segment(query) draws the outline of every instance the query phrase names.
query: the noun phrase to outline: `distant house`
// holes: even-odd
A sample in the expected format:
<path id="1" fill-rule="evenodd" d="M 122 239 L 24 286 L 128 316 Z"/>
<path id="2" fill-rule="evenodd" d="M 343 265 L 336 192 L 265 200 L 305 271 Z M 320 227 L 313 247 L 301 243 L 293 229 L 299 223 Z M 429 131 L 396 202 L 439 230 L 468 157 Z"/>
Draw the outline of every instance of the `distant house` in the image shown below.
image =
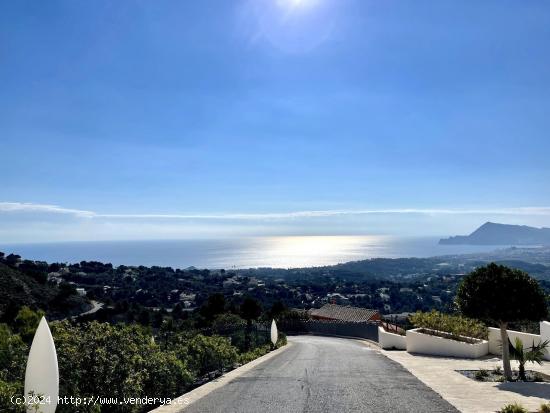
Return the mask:
<path id="1" fill-rule="evenodd" d="M 336 305 L 337 304 L 327 304 L 318 309 L 314 309 L 310 310 L 310 315 L 312 319 L 323 320 L 333 320 L 357 322 L 378 321 L 381 319 L 379 312 L 376 310 L 356 307 Z"/>
<path id="2" fill-rule="evenodd" d="M 60 284 L 63 281 L 60 273 L 58 272 L 51 272 L 47 274 L 47 279 L 48 281 L 53 283 L 54 281 L 56 284 Z"/>
<path id="3" fill-rule="evenodd" d="M 240 283 L 234 276 L 223 281 L 223 283 L 222 283 L 224 288 L 228 288 L 233 287 L 240 284 Z"/>
<path id="4" fill-rule="evenodd" d="M 327 296 L 327 300 L 331 303 L 335 304 L 339 302 L 348 301 L 349 301 L 349 298 L 346 297 L 339 293 L 328 293 Z"/>
<path id="5" fill-rule="evenodd" d="M 196 294 L 194 293 L 188 293 L 182 292 L 181 294 L 180 292 L 179 299 L 181 301 L 185 301 L 194 302 L 196 298 Z"/>

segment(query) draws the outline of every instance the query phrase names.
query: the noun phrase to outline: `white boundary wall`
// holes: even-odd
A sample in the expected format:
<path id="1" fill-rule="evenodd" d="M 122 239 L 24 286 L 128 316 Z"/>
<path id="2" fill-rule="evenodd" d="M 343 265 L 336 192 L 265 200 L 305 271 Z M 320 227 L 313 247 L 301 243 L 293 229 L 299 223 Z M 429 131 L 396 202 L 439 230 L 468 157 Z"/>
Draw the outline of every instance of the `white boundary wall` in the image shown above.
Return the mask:
<path id="1" fill-rule="evenodd" d="M 535 344 L 539 344 L 541 340 L 541 336 L 533 334 L 525 333 L 512 330 L 508 330 L 508 336 L 513 345 L 515 343 L 515 339 L 518 338 L 522 341 L 524 348 L 533 346 L 533 341 Z M 489 353 L 497 355 L 502 355 L 500 328 L 489 327 Z"/>
<path id="2" fill-rule="evenodd" d="M 382 349 L 391 349 L 406 350 L 407 346 L 406 336 L 393 333 L 387 332 L 381 327 L 379 327 L 379 344 Z"/>
<path id="3" fill-rule="evenodd" d="M 541 341 L 543 341 L 550 340 L 550 322 L 546 321 L 542 321 L 540 324 Z M 550 351 L 547 347 L 545 359 L 550 361 Z"/>
<path id="4" fill-rule="evenodd" d="M 514 344 L 517 337 L 522 341 L 524 348 L 530 347 L 534 344 L 539 344 L 541 341 L 550 340 L 550 322 L 544 321 L 540 323 L 540 335 L 525 333 L 512 330 L 507 330 L 510 341 Z M 492 327 L 489 327 L 489 353 L 497 355 L 502 355 L 500 329 Z M 550 360 L 550 353 L 547 347 L 545 358 L 546 360 Z"/>
<path id="5" fill-rule="evenodd" d="M 454 340 L 432 335 L 422 333 L 418 331 L 420 329 L 414 329 L 406 331 L 407 352 L 412 353 L 452 357 L 471 358 L 478 358 L 488 354 L 489 346 L 488 341 L 480 340 L 476 343 L 470 343 Z"/>

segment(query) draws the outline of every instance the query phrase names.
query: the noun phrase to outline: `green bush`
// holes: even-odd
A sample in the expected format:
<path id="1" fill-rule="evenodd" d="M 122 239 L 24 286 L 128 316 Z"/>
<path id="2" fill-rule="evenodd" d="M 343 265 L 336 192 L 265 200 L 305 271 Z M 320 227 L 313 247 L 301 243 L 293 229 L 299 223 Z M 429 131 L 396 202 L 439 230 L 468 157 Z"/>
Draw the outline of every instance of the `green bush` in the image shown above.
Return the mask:
<path id="1" fill-rule="evenodd" d="M 253 350 L 243 353 L 239 355 L 239 364 L 245 364 L 258 358 L 270 352 L 272 348 L 271 344 L 268 344 L 258 347 Z M 285 334 L 279 332 L 279 336 L 276 344 L 276 348 L 279 348 L 287 344 L 287 339 Z"/>
<path id="2" fill-rule="evenodd" d="M 139 326 L 113 326 L 106 323 L 93 322 L 80 325 L 72 325 L 68 322 L 52 323 L 52 331 L 57 350 L 60 376 L 60 396 L 78 396 L 83 397 L 93 395 L 118 398 L 129 397 L 138 397 L 143 394 L 143 385 L 147 375 L 144 370 L 146 353 L 150 346 L 151 339 Z M 117 408 L 112 407 L 112 412 L 128 412 L 135 411 L 134 406 L 121 406 Z M 75 406 L 63 406 L 62 412 L 71 411 Z"/>
<path id="3" fill-rule="evenodd" d="M 550 403 L 545 403 L 547 404 L 541 404 L 541 405 L 538 410 L 537 413 L 550 413 Z"/>
<path id="4" fill-rule="evenodd" d="M 30 344 L 41 319 L 45 314 L 42 310 L 34 311 L 27 306 L 23 306 L 19 311 L 15 319 L 15 324 L 18 332 L 21 337 L 25 342 Z"/>
<path id="5" fill-rule="evenodd" d="M 245 364 L 250 362 L 270 352 L 271 350 L 271 346 L 269 345 L 263 345 L 265 346 L 258 347 L 253 350 L 240 354 L 238 359 L 240 364 Z"/>
<path id="6" fill-rule="evenodd" d="M 184 359 L 178 358 L 174 351 L 162 350 L 152 339 L 150 332 L 145 328 L 138 325 L 125 326 L 94 322 L 77 325 L 65 321 L 51 324 L 57 350 L 60 376 L 60 395 L 87 397 L 94 395 L 105 397 L 127 398 L 132 397 L 174 397 L 184 392 L 192 382 L 193 377 Z M 143 406 L 134 405 L 110 406 L 104 405 L 100 412 L 138 412 Z M 73 405 L 58 406 L 58 412 L 62 413 L 75 411 Z M 79 412 L 95 412 L 94 408 L 89 406 L 80 406 Z"/>
<path id="7" fill-rule="evenodd" d="M 286 345 L 287 343 L 287 338 L 285 334 L 281 332 L 278 332 L 278 338 L 276 346 L 278 348 Z"/>
<path id="8" fill-rule="evenodd" d="M 136 324 L 128 325 L 114 325 L 96 322 L 78 324 L 68 321 L 50 323 L 57 352 L 60 377 L 60 396 L 88 397 L 95 396 L 118 398 L 165 397 L 176 397 L 188 390 L 196 378 L 212 371 L 231 368 L 237 361 L 248 362 L 270 351 L 270 345 L 259 346 L 246 353 L 240 355 L 230 338 L 215 335 L 207 336 L 190 331 L 183 332 L 174 327 L 168 336 L 157 338 L 157 344 L 148 328 Z M 25 410 L 11 404 L 10 398 L 15 395 L 22 396 L 24 375 L 29 346 L 5 324 L 0 324 L 0 412 L 19 413 Z M 80 405 L 79 413 L 140 413 L 146 408 L 150 410 L 153 406 L 125 405 L 116 406 L 112 405 L 94 406 Z M 20 323 L 22 330 L 29 338 L 31 331 L 30 324 L 36 323 L 36 317 L 25 310 L 23 319 L 30 321 Z M 75 411 L 75 405 L 58 405 L 57 413 L 71 413 Z M 286 337 L 280 332 L 277 347 L 286 344 Z"/>
<path id="9" fill-rule="evenodd" d="M 479 381 L 483 381 L 489 376 L 489 372 L 488 371 L 484 369 L 479 369 L 475 374 L 475 379 Z"/>
<path id="10" fill-rule="evenodd" d="M 27 359 L 28 347 L 23 341 L 19 335 L 13 333 L 6 324 L 0 324 L 0 412 L 18 413 L 26 411 L 22 405 L 14 405 L 11 401 L 12 396 L 23 396 L 24 391 L 23 387 L 24 373 Z"/>
<path id="11" fill-rule="evenodd" d="M 205 336 L 199 333 L 182 345 L 178 350 L 179 358 L 186 359 L 193 372 L 198 375 L 202 375 L 215 370 L 225 369 L 231 367 L 237 362 L 238 356 L 237 349 L 231 345 L 228 338 L 217 336 Z"/>
<path id="12" fill-rule="evenodd" d="M 194 377 L 188 368 L 186 363 L 178 358 L 176 353 L 172 351 L 160 351 L 157 346 L 152 346 L 153 351 L 149 357 L 145 358 L 145 364 L 144 368 L 148 376 L 144 379 L 143 386 L 145 394 L 149 397 L 172 397 L 184 393 L 188 386 L 193 381 Z"/>
<path id="13" fill-rule="evenodd" d="M 488 337 L 488 329 L 484 324 L 477 320 L 467 318 L 462 316 L 446 314 L 433 310 L 430 312 L 418 312 L 410 316 L 410 320 L 415 327 L 430 330 L 426 332 L 432 334 L 436 331 L 438 335 L 462 341 L 476 341 L 467 338 L 481 339 L 486 340 Z"/>
<path id="14" fill-rule="evenodd" d="M 15 382 L 6 382 L 0 379 L 0 411 L 8 413 L 24 413 L 26 408 L 21 404 L 17 405 L 12 403 L 12 397 L 17 396 L 22 397 L 24 392 L 23 386 L 23 382 L 19 381 Z"/>
<path id="15" fill-rule="evenodd" d="M 499 410 L 499 413 L 530 413 L 524 407 L 517 403 L 513 403 L 515 404 L 509 404 L 505 406 Z"/>
<path id="16" fill-rule="evenodd" d="M 24 375 L 28 351 L 28 346 L 23 341 L 19 335 L 13 334 L 9 327 L 5 324 L 0 324 L 0 378 L 9 382 L 20 380 Z"/>

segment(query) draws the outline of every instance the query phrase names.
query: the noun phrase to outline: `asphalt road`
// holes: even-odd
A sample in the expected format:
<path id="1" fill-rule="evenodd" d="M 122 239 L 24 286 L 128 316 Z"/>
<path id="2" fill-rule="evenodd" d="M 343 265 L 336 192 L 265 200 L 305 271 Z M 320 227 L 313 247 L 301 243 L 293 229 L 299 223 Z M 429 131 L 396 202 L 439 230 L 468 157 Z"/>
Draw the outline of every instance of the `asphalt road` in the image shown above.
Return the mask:
<path id="1" fill-rule="evenodd" d="M 417 412 L 421 413 L 458 412 L 452 406 L 397 363 L 392 361 L 358 341 L 338 338 L 311 336 L 288 337 L 293 344 L 290 348 L 195 402 L 184 409 L 184 413 L 237 412 L 241 413 L 346 412 Z"/>

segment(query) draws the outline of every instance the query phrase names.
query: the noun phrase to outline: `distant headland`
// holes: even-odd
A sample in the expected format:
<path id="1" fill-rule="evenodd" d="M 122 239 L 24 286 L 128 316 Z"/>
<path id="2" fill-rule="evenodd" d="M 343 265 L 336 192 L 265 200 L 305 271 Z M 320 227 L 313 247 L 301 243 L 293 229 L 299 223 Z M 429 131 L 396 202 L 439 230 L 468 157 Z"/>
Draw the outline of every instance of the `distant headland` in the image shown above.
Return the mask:
<path id="1" fill-rule="evenodd" d="M 466 236 L 455 236 L 440 240 L 438 244 L 445 245 L 457 245 L 461 244 L 476 245 L 550 245 L 550 228 L 538 228 L 522 225 L 512 225 L 487 222 L 470 234 Z"/>

